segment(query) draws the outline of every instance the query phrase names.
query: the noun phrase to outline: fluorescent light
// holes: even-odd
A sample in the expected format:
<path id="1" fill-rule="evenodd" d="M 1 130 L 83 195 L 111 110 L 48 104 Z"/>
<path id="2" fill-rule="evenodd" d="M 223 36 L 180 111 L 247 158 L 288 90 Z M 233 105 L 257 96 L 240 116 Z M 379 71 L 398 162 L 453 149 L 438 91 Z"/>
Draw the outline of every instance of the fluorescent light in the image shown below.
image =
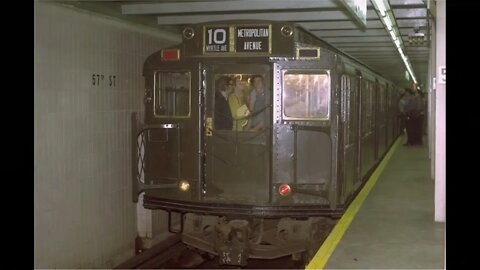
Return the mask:
<path id="1" fill-rule="evenodd" d="M 389 17 L 390 16 L 388 16 L 384 17 L 384 20 L 383 20 L 386 26 L 389 31 L 392 30 L 392 22 Z"/>
<path id="2" fill-rule="evenodd" d="M 373 5 L 374 4 L 381 15 L 381 16 L 385 16 L 386 14 L 386 8 L 384 4 L 383 0 L 372 0 Z"/>
<path id="3" fill-rule="evenodd" d="M 410 64 L 411 63 L 408 63 L 407 68 L 407 69 L 410 73 L 412 78 L 416 78 L 415 77 L 413 74 L 412 68 Z"/>
<path id="4" fill-rule="evenodd" d="M 409 62 L 405 60 L 405 65 L 406 63 L 407 70 L 410 74 L 410 76 L 413 80 L 415 83 L 416 85 L 417 83 L 417 81 L 413 73 L 411 66 Z"/>
<path id="5" fill-rule="evenodd" d="M 397 40 L 397 37 L 394 30 L 393 29 L 389 31 L 390 36 L 392 37 L 393 41 Z"/>
<path id="6" fill-rule="evenodd" d="M 388 4 L 388 2 L 383 2 L 386 0 L 370 0 L 376 9 L 379 14 L 381 15 L 380 18 L 387 29 L 404 63 L 410 76 L 417 85 L 417 82 L 413 72 L 411 64 L 408 58 L 403 51 L 401 45 L 401 38 L 400 33 L 396 27 L 393 23 L 395 21 L 390 18 L 391 14 L 386 12 L 390 9 L 387 10 L 386 3 Z M 398 37 L 395 32 L 396 28 L 399 33 Z"/>
<path id="7" fill-rule="evenodd" d="M 386 15 L 385 10 L 379 10 L 379 11 L 381 15 L 381 16 L 385 17 Z"/>
<path id="8" fill-rule="evenodd" d="M 400 40 L 398 39 L 394 41 L 395 44 L 397 48 L 400 48 Z"/>

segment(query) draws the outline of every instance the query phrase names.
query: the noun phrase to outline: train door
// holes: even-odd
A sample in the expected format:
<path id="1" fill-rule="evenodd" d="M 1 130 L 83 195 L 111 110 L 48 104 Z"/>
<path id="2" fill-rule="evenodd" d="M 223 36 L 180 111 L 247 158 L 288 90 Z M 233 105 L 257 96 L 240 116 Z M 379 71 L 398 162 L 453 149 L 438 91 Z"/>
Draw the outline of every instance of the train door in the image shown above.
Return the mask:
<path id="1" fill-rule="evenodd" d="M 343 75 L 341 79 L 342 95 L 342 111 L 343 133 L 344 151 L 343 155 L 344 165 L 344 182 L 345 180 L 344 192 L 345 200 L 352 194 L 357 177 L 358 159 L 358 139 L 357 141 L 358 133 L 358 106 L 357 102 L 358 96 L 358 92 L 357 87 L 358 83 L 356 79 L 347 75 Z"/>
<path id="2" fill-rule="evenodd" d="M 204 201 L 254 204 L 269 202 L 271 130 L 271 103 L 272 97 L 271 74 L 271 64 L 243 64 L 233 63 L 231 64 L 216 64 L 206 65 L 207 75 L 206 107 L 205 112 L 206 119 L 205 142 L 205 188 Z M 263 88 L 263 91 L 255 90 L 255 87 Z"/>
<path id="3" fill-rule="evenodd" d="M 198 166 L 199 138 L 198 125 L 199 117 L 197 88 L 199 90 L 199 65 L 191 65 L 179 64 L 166 67 L 160 67 L 151 74 L 146 74 L 145 97 L 145 124 L 141 125 L 138 121 L 134 122 L 134 152 L 133 162 L 138 171 L 133 173 L 138 181 L 134 185 L 134 194 L 146 190 L 152 190 L 158 197 L 174 199 L 194 200 L 199 198 L 198 185 L 194 184 L 199 182 Z M 177 187 L 183 180 L 190 187 L 187 192 Z"/>
<path id="4" fill-rule="evenodd" d="M 335 94 L 337 90 L 335 81 L 337 77 L 331 70 L 317 62 L 288 62 L 274 65 L 274 74 L 275 90 L 273 119 L 274 125 L 274 143 L 272 151 L 272 193 L 273 201 L 282 204 L 311 203 L 328 205 L 332 208 L 337 207 L 337 162 L 338 157 L 337 153 L 338 141 L 335 135 L 339 121 L 339 116 L 333 104 L 337 102 Z M 280 188 L 286 184 L 294 190 L 294 196 L 283 196 Z"/>
<path id="5" fill-rule="evenodd" d="M 364 98 L 363 95 L 365 95 L 364 91 L 365 87 L 365 83 L 362 76 L 358 75 L 356 78 L 356 85 L 355 89 L 356 97 L 356 121 L 358 125 L 356 131 L 356 142 L 357 146 L 356 161 L 357 166 L 356 171 L 356 177 L 355 181 L 354 190 L 361 185 L 363 176 L 361 172 L 362 172 L 362 167 L 364 162 L 362 159 L 362 153 L 364 145 L 362 142 L 362 131 L 364 124 L 363 120 L 365 112 L 365 107 L 363 103 Z"/>
<path id="6" fill-rule="evenodd" d="M 360 176 L 361 178 L 365 177 L 373 166 L 375 162 L 375 135 L 375 124 L 374 117 L 375 119 L 374 102 L 374 85 L 373 80 L 369 80 L 364 77 L 362 81 L 362 86 L 360 96 L 360 104 L 361 108 L 360 113 L 361 118 L 360 133 L 361 131 L 360 140 L 360 157 L 361 161 Z"/>
<path id="7" fill-rule="evenodd" d="M 380 83 L 377 83 L 376 112 L 377 117 L 376 118 L 376 130 L 377 136 L 376 160 L 378 160 L 384 153 L 386 149 L 387 139 L 387 130 L 386 121 L 387 113 L 385 109 L 386 105 L 385 91 L 385 86 Z"/>
<path id="8" fill-rule="evenodd" d="M 387 150 L 390 144 L 391 138 L 391 128 L 392 124 L 391 119 L 391 110 L 390 103 L 391 105 L 390 96 L 390 85 L 386 83 L 385 94 L 385 120 L 385 126 L 386 132 L 385 130 L 386 135 L 385 136 L 386 140 L 385 141 L 385 146 Z"/>

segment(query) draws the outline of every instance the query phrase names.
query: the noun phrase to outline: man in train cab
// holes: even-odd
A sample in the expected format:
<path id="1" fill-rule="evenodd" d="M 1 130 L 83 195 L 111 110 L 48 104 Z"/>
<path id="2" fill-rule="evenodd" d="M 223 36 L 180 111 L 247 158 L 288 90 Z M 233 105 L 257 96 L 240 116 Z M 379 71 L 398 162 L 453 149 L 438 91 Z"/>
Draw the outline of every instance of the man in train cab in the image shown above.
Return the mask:
<path id="1" fill-rule="evenodd" d="M 265 110 L 266 102 L 265 98 L 264 81 L 263 77 L 260 75 L 254 75 L 251 79 L 251 83 L 253 88 L 250 94 L 249 108 L 252 113 L 252 116 L 250 126 L 250 131 L 257 131 L 262 130 L 265 126 Z"/>
<path id="2" fill-rule="evenodd" d="M 215 115 L 214 113 L 215 121 L 215 130 L 232 130 L 233 126 L 233 121 L 231 112 L 229 107 L 228 100 L 229 95 L 233 92 L 233 79 L 225 76 L 218 78 L 216 83 L 215 100 Z"/>

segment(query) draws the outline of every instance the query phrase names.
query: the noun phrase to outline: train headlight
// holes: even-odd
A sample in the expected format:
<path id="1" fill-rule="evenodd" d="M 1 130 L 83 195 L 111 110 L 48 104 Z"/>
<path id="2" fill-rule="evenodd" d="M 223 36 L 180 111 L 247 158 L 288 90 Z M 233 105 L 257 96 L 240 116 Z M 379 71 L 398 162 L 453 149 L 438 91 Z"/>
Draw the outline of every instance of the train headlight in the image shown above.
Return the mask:
<path id="1" fill-rule="evenodd" d="M 188 191 L 190 187 L 190 185 L 188 181 L 183 180 L 179 182 L 179 189 L 182 191 Z"/>
<path id="2" fill-rule="evenodd" d="M 282 184 L 280 185 L 278 190 L 280 195 L 283 196 L 288 196 L 291 192 L 291 187 L 287 184 Z"/>
<path id="3" fill-rule="evenodd" d="M 183 31 L 183 35 L 186 39 L 190 39 L 194 37 L 195 33 L 195 31 L 190 27 L 186 27 Z"/>

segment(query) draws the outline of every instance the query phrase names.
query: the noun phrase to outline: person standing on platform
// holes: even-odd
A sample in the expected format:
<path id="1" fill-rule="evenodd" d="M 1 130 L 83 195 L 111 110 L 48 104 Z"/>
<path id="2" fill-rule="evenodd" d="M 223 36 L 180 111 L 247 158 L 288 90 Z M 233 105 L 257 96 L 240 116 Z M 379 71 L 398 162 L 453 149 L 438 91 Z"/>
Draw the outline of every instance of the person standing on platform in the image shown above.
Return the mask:
<path id="1" fill-rule="evenodd" d="M 416 108 L 416 104 L 415 104 L 412 96 L 413 92 L 410 90 L 406 90 L 405 93 L 404 97 L 402 98 L 403 102 L 401 102 L 403 114 L 404 116 L 406 129 L 407 141 L 404 145 L 412 145 L 414 144 L 413 139 L 414 141 L 414 121 L 412 117 L 413 112 Z"/>
<path id="2" fill-rule="evenodd" d="M 403 91 L 403 97 L 402 95 L 399 101 L 398 107 L 400 115 L 400 122 L 401 120 L 400 126 L 403 132 L 405 129 L 406 141 L 404 145 L 410 145 L 411 140 L 410 136 L 411 129 L 409 125 L 410 124 L 409 120 L 408 111 L 410 108 L 410 104 L 411 98 L 410 93 L 408 89 L 406 89 L 400 92 L 401 95 Z"/>
<path id="3" fill-rule="evenodd" d="M 415 91 L 414 89 L 413 104 L 413 110 L 411 114 L 411 117 L 413 121 L 413 129 L 412 134 L 413 132 L 412 141 L 413 145 L 422 145 L 423 129 L 422 130 L 423 124 L 424 104 L 421 96 L 420 91 Z"/>

